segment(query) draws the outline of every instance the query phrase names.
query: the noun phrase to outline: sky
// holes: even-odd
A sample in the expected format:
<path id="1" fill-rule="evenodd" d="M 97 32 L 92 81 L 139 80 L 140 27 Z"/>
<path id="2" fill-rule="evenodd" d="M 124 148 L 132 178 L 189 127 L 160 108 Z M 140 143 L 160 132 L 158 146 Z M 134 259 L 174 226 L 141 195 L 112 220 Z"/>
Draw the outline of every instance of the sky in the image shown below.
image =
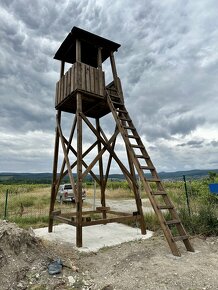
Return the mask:
<path id="1" fill-rule="evenodd" d="M 218 169 L 218 112 L 217 108 L 218 98 L 218 4 L 216 0 L 200 0 L 196 1 L 180 0 L 140 0 L 136 1 L 130 0 L 70 0 L 55 1 L 45 0 L 0 0 L 0 168 L 0 172 L 52 172 L 55 131 L 55 111 L 54 103 L 55 85 L 59 78 L 60 63 L 52 57 L 74 25 L 122 44 L 115 56 L 118 73 L 122 83 L 126 107 L 158 171 L 173 171 L 197 169 Z M 109 115 L 102 123 L 107 134 L 114 128 L 113 120 L 108 121 Z M 88 147 L 92 142 L 88 129 L 84 128 L 84 148 Z M 117 149 L 119 156 L 126 162 L 124 147 L 118 139 Z M 63 118 L 66 133 L 71 123 L 67 119 L 72 118 L 71 113 Z M 114 174 L 120 172 L 114 163 L 111 168 Z M 107 76 L 109 68 L 107 62 L 103 67 Z M 90 155 L 88 161 L 91 161 L 94 155 Z"/>

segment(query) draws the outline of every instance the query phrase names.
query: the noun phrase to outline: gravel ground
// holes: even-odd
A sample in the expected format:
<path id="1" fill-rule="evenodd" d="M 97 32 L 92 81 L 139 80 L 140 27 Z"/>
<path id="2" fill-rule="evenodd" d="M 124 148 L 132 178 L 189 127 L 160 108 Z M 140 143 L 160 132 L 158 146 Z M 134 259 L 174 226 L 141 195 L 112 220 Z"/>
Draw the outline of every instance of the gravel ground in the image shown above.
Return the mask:
<path id="1" fill-rule="evenodd" d="M 156 289 L 167 289 L 171 290 L 180 289 L 195 290 L 218 289 L 218 237 L 212 237 L 205 239 L 198 237 L 193 238 L 192 242 L 196 251 L 194 254 L 186 251 L 181 243 L 181 248 L 182 258 L 172 256 L 165 240 L 161 234 L 154 235 L 151 239 L 125 243 L 118 246 L 102 249 L 96 253 L 81 253 L 72 249 L 69 244 L 44 241 L 35 238 L 32 233 L 18 228 L 15 224 L 0 222 L 0 272 L 1 290 L 15 290 L 19 289 L 42 290 L 51 290 L 56 289 L 63 290 L 76 289 L 93 290 L 97 289 L 102 290 L 109 290 Z M 47 268 L 48 264 L 58 257 L 63 261 L 63 268 L 60 274 L 53 275 L 49 275 Z"/>
<path id="2" fill-rule="evenodd" d="M 128 212 L 132 213 L 132 212 L 137 210 L 135 200 L 131 199 L 119 199 L 121 200 L 113 199 L 107 199 L 107 206 L 108 206 L 112 209 L 110 210 L 125 212 L 129 213 Z M 148 198 L 143 198 L 142 200 L 141 198 L 143 211 L 144 213 L 149 212 L 153 212 L 153 209 Z M 85 203 L 86 201 L 87 208 L 92 209 L 94 203 L 92 198 L 86 198 Z M 96 199 L 95 204 L 96 207 L 101 206 L 100 200 L 98 199 Z M 89 204 L 89 208 L 88 206 Z"/>
<path id="3" fill-rule="evenodd" d="M 163 237 L 158 234 L 151 239 L 122 244 L 121 246 L 101 250 L 95 255 L 85 256 L 81 257 L 79 266 L 88 276 L 92 278 L 94 285 L 91 289 L 115 289 L 119 290 L 123 289 L 127 290 L 138 289 L 167 289 L 171 290 L 178 289 L 185 289 L 189 290 L 200 289 L 218 289 L 218 270 L 217 266 L 218 260 L 218 238 L 216 237 L 205 239 L 197 238 L 191 239 L 196 251 L 195 253 L 186 252 L 181 244 L 182 258 L 175 257 L 171 254 L 167 245 Z M 108 288 L 103 287 L 108 286 Z"/>

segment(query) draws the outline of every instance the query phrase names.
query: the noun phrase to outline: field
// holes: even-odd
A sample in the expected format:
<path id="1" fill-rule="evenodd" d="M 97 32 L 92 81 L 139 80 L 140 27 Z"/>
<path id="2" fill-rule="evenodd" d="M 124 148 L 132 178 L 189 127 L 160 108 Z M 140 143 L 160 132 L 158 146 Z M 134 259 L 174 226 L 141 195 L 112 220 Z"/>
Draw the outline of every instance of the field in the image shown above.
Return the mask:
<path id="1" fill-rule="evenodd" d="M 209 192 L 208 185 L 211 181 L 209 178 L 198 180 L 191 180 L 187 181 L 187 185 L 188 201 L 186 195 L 183 181 L 171 181 L 164 182 L 165 188 L 171 198 L 177 209 L 184 225 L 190 234 L 195 235 L 197 234 L 209 236 L 218 234 L 218 198 Z M 24 228 L 46 226 L 48 222 L 48 218 L 50 194 L 50 186 L 46 184 L 17 184 L 8 185 L 0 184 L 0 219 L 5 218 L 10 221 L 14 221 L 20 226 Z M 122 203 L 123 200 L 133 199 L 134 196 L 126 181 L 110 181 L 107 186 L 106 195 L 106 200 L 113 200 Z M 149 212 L 145 214 L 146 224 L 150 230 L 157 230 L 159 225 L 155 215 Z M 87 193 L 87 200 L 84 202 L 83 207 L 88 207 L 88 200 L 93 200 L 94 190 L 94 184 L 90 182 L 83 185 Z M 75 204 L 69 203 L 55 205 L 63 211 L 70 211 L 75 210 Z M 100 191 L 98 187 L 96 189 L 96 202 L 100 197 Z M 141 187 L 141 194 L 142 198 L 146 198 L 145 191 Z M 216 177 L 213 176 L 213 182 L 216 182 Z M 8 192 L 8 197 L 6 203 L 6 192 Z"/>

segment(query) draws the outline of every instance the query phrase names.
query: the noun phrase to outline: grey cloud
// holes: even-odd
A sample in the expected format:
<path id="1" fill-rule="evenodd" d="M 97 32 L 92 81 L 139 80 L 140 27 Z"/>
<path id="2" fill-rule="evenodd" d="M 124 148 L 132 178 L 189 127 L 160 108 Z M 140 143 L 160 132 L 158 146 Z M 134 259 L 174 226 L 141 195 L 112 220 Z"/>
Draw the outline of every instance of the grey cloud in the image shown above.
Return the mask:
<path id="1" fill-rule="evenodd" d="M 214 141 L 214 140 L 209 143 L 214 147 L 218 147 L 218 141 Z"/>
<path id="2" fill-rule="evenodd" d="M 203 147 L 205 141 L 203 140 L 191 140 L 185 143 L 182 143 L 177 145 L 178 147 L 182 147 L 189 146 L 193 148 L 198 148 Z"/>
<path id="3" fill-rule="evenodd" d="M 191 1 L 176 1 L 169 3 L 162 1 L 150 1 L 146 4 L 142 1 L 135 1 L 133 6 L 131 0 L 109 1 L 86 0 L 60 1 L 37 0 L 30 3 L 24 0 L 8 1 L 2 0 L 0 6 L 0 35 L 1 39 L 0 56 L 0 96 L 1 100 L 0 117 L 0 134 L 8 132 L 12 134 L 30 132 L 41 130 L 45 136 L 54 131 L 55 123 L 54 94 L 56 82 L 59 76 L 59 63 L 53 59 L 55 52 L 71 28 L 75 25 L 122 44 L 116 56 L 117 70 L 122 82 L 126 105 L 137 129 L 144 140 L 155 154 L 154 158 L 163 170 L 180 169 L 185 169 L 188 163 L 184 151 L 199 146 L 199 154 L 208 154 L 208 164 L 213 161 L 211 155 L 218 148 L 215 140 L 207 141 L 213 152 L 209 154 L 204 146 L 206 142 L 192 144 L 191 134 L 207 125 L 208 128 L 217 124 L 217 111 L 216 107 L 218 92 L 216 76 L 218 71 L 217 43 L 218 35 L 218 21 L 215 0 L 197 2 Z M 102 122 L 105 132 L 109 135 L 113 132 L 115 124 L 108 115 Z M 195 167 L 205 166 L 196 151 L 191 163 Z M 90 131 L 84 128 L 84 144 L 92 143 Z M 18 169 L 24 167 L 24 159 L 19 164 L 19 155 L 13 154 Z M 67 117 L 63 117 L 63 123 L 67 134 L 70 124 Z M 171 143 L 177 139 L 184 138 L 183 142 L 178 146 L 172 147 Z M 42 171 L 50 171 L 49 161 L 42 167 Z M 17 139 L 17 149 L 23 143 Z M 1 152 L 6 144 L 1 144 Z M 47 148 L 54 148 L 48 143 Z M 28 162 L 27 167 L 33 170 Z M 37 148 L 30 142 L 33 149 Z M 10 157 L 5 153 L 5 159 Z M 199 136 L 198 143 L 203 137 Z M 41 168 L 39 163 L 36 168 Z"/>
<path id="4" fill-rule="evenodd" d="M 184 118 L 186 117 L 182 117 L 177 120 L 176 120 L 170 124 L 169 128 L 172 135 L 179 134 L 183 135 L 184 136 L 188 134 L 197 128 L 197 126 L 202 125 L 205 121 L 205 119 L 201 117 L 197 118 L 189 116 L 190 117 Z"/>
<path id="5" fill-rule="evenodd" d="M 174 138 L 178 135 L 183 137 L 189 134 L 193 131 L 200 126 L 205 123 L 205 119 L 202 117 L 196 117 L 190 116 L 190 113 L 186 112 L 184 113 L 177 111 L 172 114 L 164 115 L 160 109 L 160 112 L 155 112 L 155 107 L 153 106 L 148 114 L 146 114 L 146 110 L 149 109 L 149 105 L 148 107 L 144 107 L 144 116 L 143 113 L 143 107 L 138 113 L 135 117 L 139 130 L 140 134 L 144 135 L 149 140 L 155 140 L 160 138 L 168 140 L 172 140 Z"/>

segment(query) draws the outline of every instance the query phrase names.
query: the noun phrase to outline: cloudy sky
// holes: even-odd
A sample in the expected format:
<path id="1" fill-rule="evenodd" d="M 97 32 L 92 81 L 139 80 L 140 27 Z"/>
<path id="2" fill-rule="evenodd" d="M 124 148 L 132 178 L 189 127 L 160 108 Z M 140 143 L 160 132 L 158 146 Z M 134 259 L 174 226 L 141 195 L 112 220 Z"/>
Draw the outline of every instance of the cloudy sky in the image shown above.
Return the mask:
<path id="1" fill-rule="evenodd" d="M 74 25 L 122 44 L 116 56 L 117 69 L 122 82 L 126 105 L 135 124 L 158 171 L 170 171 L 196 169 L 218 169 L 218 85 L 217 81 L 218 71 L 218 0 L 200 0 L 196 1 L 180 0 L 140 0 L 136 1 L 130 0 L 65 0 L 61 1 L 41 0 L 0 0 L 0 112 L 0 172 L 52 172 L 55 119 L 54 98 L 55 84 L 59 77 L 59 62 L 53 59 L 54 54 Z M 122 155 L 123 146 L 120 146 L 120 155 Z M 85 137 L 84 143 L 90 141 Z M 112 169 L 116 173 L 116 165 Z M 108 70 L 107 64 L 104 69 Z"/>

